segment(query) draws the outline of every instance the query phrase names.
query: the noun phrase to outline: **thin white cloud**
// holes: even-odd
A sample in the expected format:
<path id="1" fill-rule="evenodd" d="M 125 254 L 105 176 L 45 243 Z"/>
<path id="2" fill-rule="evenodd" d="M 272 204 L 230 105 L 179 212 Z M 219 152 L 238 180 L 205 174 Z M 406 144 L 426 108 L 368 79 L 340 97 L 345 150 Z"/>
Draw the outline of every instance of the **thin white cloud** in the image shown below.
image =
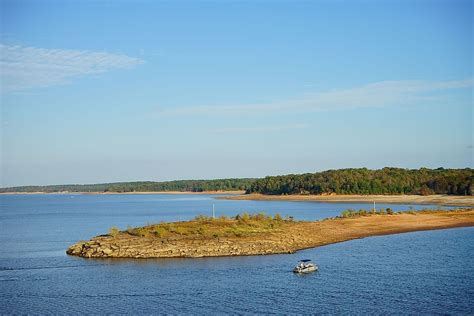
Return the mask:
<path id="1" fill-rule="evenodd" d="M 265 132 L 269 132 L 282 131 L 300 129 L 304 129 L 310 127 L 306 124 L 295 124 L 291 125 L 279 125 L 248 127 L 236 127 L 220 128 L 211 130 L 212 132 L 223 133 L 231 133 L 260 132 L 258 133 Z"/>
<path id="2" fill-rule="evenodd" d="M 4 93 L 14 91 L 25 90 L 30 88 L 45 87 L 66 83 L 75 78 L 88 75 L 104 73 L 113 69 L 122 68 L 131 68 L 142 63 L 141 59 L 130 57 L 125 55 L 102 52 L 95 52 L 76 50 L 48 49 L 22 46 L 16 45 L 8 45 L 0 44 L 0 79 L 1 91 Z"/>
<path id="3" fill-rule="evenodd" d="M 446 91 L 472 87 L 474 83 L 473 79 L 466 80 L 448 81 L 435 82 L 411 80 L 401 81 L 386 81 L 373 83 L 358 87 L 346 89 L 340 89 L 322 92 L 306 94 L 298 98 L 278 102 L 258 104 L 226 105 L 183 107 L 168 109 L 163 109 L 160 111 L 161 115 L 170 115 L 174 116 L 187 115 L 229 115 L 255 113 L 263 113 L 289 111 L 298 111 L 303 112 L 323 110 L 336 110 L 356 108 L 367 108 L 406 105 L 416 105 L 426 101 L 435 102 L 441 102 L 446 101 Z"/>

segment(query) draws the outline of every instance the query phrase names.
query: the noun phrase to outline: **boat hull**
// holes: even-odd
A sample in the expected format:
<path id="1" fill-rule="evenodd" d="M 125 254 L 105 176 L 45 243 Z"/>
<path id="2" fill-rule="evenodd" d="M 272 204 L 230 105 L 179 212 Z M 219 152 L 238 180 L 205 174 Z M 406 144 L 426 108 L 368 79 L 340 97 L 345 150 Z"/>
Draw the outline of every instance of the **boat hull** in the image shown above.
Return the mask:
<path id="1" fill-rule="evenodd" d="M 309 273 L 317 271 L 318 268 L 315 266 L 309 266 L 307 267 L 302 267 L 304 268 L 299 267 L 295 267 L 293 270 L 294 273 Z"/>

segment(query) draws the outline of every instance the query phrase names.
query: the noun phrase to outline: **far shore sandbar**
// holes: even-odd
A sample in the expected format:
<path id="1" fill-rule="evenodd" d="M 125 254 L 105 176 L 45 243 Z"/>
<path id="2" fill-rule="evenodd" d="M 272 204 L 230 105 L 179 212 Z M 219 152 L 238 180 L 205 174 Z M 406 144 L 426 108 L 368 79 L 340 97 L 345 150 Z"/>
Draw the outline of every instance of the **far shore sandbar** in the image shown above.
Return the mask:
<path id="1" fill-rule="evenodd" d="M 231 196 L 227 196 L 219 197 L 219 199 L 238 200 L 251 200 L 274 201 L 292 201 L 315 202 L 344 203 L 368 203 L 397 204 L 417 204 L 434 205 L 457 206 L 474 206 L 474 196 L 435 195 L 429 195 L 425 196 L 417 195 L 274 195 L 252 194 L 241 194 L 243 195 Z"/>
<path id="2" fill-rule="evenodd" d="M 204 191 L 200 192 L 182 191 L 158 191 L 136 192 L 82 192 L 64 191 L 59 192 L 1 192 L 0 195 L 40 195 L 44 194 L 53 195 L 70 194 L 93 195 L 163 195 L 167 194 L 186 195 L 210 195 L 208 194 L 217 195 L 241 195 L 245 193 L 245 191 Z"/>

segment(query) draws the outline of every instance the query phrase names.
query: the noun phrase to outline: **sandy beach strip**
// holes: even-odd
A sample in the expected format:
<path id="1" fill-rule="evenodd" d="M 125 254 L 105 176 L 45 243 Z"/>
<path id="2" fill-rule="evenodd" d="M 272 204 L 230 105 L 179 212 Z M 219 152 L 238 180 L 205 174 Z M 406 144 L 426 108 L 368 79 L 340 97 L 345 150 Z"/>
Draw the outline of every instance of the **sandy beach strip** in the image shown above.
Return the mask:
<path id="1" fill-rule="evenodd" d="M 433 195 L 424 196 L 418 195 L 274 195 L 252 194 L 241 194 L 243 195 L 218 197 L 219 199 L 238 200 L 250 200 L 273 201 L 293 201 L 316 202 L 349 203 L 373 203 L 373 202 L 381 204 L 417 204 L 455 206 L 474 206 L 474 196 Z"/>
<path id="2" fill-rule="evenodd" d="M 160 191 L 138 192 L 80 192 L 64 191 L 59 192 L 4 192 L 0 193 L 0 195 L 63 195 L 77 194 L 90 195 L 164 195 L 168 194 L 179 195 L 236 195 L 241 195 L 245 193 L 245 191 L 204 191 L 200 192 L 182 191 Z"/>

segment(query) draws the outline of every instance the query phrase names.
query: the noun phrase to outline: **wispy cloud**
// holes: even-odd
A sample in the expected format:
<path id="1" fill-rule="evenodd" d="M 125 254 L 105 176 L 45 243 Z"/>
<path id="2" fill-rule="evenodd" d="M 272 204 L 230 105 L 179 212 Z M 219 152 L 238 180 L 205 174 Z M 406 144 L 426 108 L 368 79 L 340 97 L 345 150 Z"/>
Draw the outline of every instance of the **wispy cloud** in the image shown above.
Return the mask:
<path id="1" fill-rule="evenodd" d="M 66 83 L 75 78 L 93 74 L 98 74 L 106 72 L 113 69 L 122 68 L 131 68 L 142 63 L 141 59 L 130 57 L 125 55 L 102 52 L 95 52 L 76 50 L 48 49 L 22 46 L 16 45 L 8 45 L 0 44 L 0 69 L 1 89 L 2 93 L 40 87 L 44 87 Z"/>
<path id="2" fill-rule="evenodd" d="M 257 132 L 255 133 L 282 131 L 300 129 L 304 129 L 310 127 L 306 124 L 294 124 L 292 125 L 279 125 L 248 127 L 233 127 L 213 129 L 212 132 L 223 133 L 238 133 L 253 132 L 251 133 Z"/>
<path id="3" fill-rule="evenodd" d="M 415 105 L 425 101 L 438 102 L 444 100 L 445 96 L 443 93 L 452 90 L 472 87 L 474 84 L 474 79 L 468 79 L 464 80 L 435 82 L 427 81 L 408 80 L 404 81 L 384 81 L 347 89 L 339 89 L 321 92 L 305 94 L 301 97 L 277 102 L 257 104 L 225 105 L 182 107 L 161 110 L 161 115 L 231 115 L 245 113 L 262 113 L 288 111 L 298 111 L 303 112 L 323 110 L 336 110 L 356 108 L 366 108 L 381 107 L 403 105 Z"/>

